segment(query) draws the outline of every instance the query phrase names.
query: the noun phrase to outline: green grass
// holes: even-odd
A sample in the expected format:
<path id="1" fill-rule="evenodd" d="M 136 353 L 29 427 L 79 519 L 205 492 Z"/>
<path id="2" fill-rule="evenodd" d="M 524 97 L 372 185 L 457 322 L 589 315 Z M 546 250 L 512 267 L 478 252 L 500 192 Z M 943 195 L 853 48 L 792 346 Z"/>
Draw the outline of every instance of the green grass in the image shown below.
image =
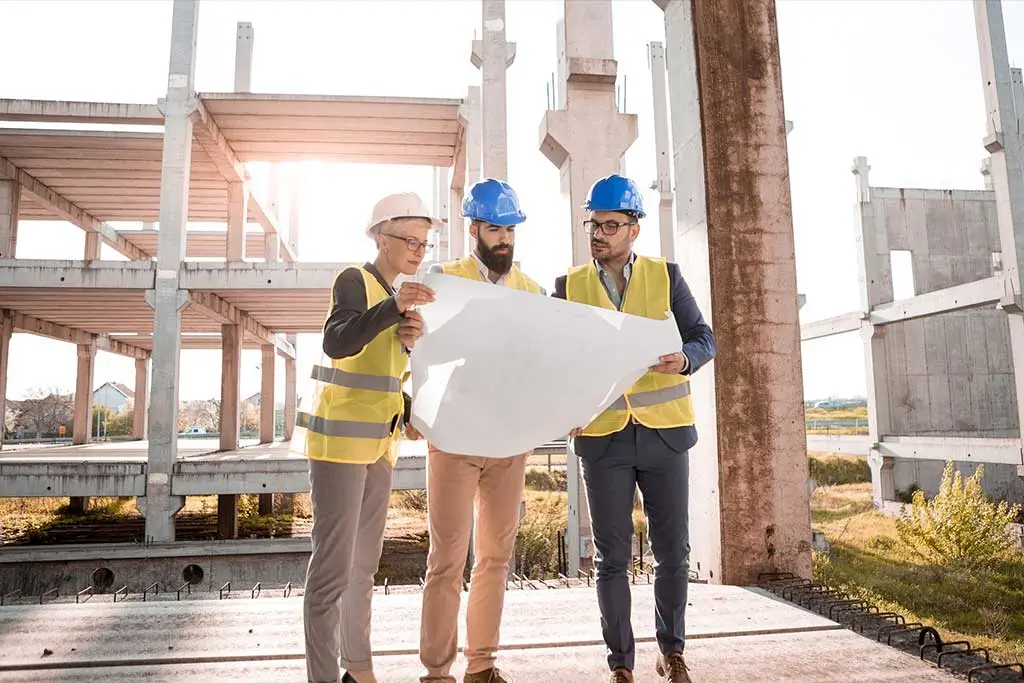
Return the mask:
<path id="1" fill-rule="evenodd" d="M 970 640 L 972 645 L 990 647 L 995 661 L 1024 661 L 1024 554 L 1015 562 L 1003 563 L 984 575 L 943 571 L 906 555 L 897 541 L 894 518 L 884 516 L 872 509 L 870 484 L 853 484 L 818 488 L 812 497 L 812 522 L 815 530 L 824 531 L 831 545 L 831 555 L 816 554 L 814 564 L 815 579 L 870 602 L 884 611 L 890 610 L 904 615 L 908 621 L 920 621 L 936 628 L 944 640 Z"/>

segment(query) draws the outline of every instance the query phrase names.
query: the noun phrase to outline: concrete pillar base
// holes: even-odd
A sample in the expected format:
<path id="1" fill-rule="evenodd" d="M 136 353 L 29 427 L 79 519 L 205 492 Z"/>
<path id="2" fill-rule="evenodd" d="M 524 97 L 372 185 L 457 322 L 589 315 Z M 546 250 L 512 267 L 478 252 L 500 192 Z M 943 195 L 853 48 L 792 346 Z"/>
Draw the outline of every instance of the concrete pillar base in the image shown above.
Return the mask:
<path id="1" fill-rule="evenodd" d="M 295 508 L 294 501 L 295 503 L 295 494 L 291 493 L 286 493 L 282 494 L 278 494 L 278 514 L 287 515 L 293 515 Z"/>
<path id="2" fill-rule="evenodd" d="M 223 539 L 233 539 L 238 537 L 238 515 L 237 510 L 238 500 L 238 496 L 233 494 L 226 495 L 218 495 L 217 511 L 218 517 L 218 538 Z"/>
<path id="3" fill-rule="evenodd" d="M 68 512 L 69 515 L 79 516 L 83 515 L 87 512 L 89 501 L 89 497 L 71 497 L 69 501 Z"/>
<path id="4" fill-rule="evenodd" d="M 174 517 L 184 506 L 185 500 L 183 496 L 169 496 L 169 484 L 155 484 L 152 476 L 147 485 L 147 492 L 153 495 L 136 498 L 136 507 L 145 517 L 146 543 L 170 543 L 175 541 L 175 524 Z M 154 475 L 159 478 L 161 474 Z"/>
<path id="5" fill-rule="evenodd" d="M 882 456 L 878 450 L 873 449 L 868 456 L 868 464 L 871 471 L 873 498 L 873 502 L 876 507 L 880 507 L 887 501 L 895 500 L 894 458 Z"/>

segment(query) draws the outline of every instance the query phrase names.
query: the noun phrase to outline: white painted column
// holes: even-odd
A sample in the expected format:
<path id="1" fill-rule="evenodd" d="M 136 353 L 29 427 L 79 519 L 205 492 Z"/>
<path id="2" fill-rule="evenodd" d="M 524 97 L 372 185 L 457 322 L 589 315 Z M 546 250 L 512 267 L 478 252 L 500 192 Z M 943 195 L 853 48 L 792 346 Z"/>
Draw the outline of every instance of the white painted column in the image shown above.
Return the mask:
<path id="1" fill-rule="evenodd" d="M 567 73 L 565 86 L 566 108 L 546 111 L 541 128 L 541 151 L 568 179 L 571 210 L 572 257 L 574 266 L 590 260 L 589 240 L 581 227 L 586 215 L 583 205 L 591 184 L 599 178 L 617 171 L 620 159 L 637 137 L 637 116 L 618 113 L 616 108 L 615 91 L 617 68 L 613 53 L 612 28 L 612 9 L 610 0 L 595 0 L 585 3 L 564 0 L 564 14 Z M 577 458 L 570 454 L 567 459 L 567 484 L 569 499 L 569 521 L 567 535 L 569 571 L 575 575 L 582 559 L 592 557 L 590 524 Z"/>
<path id="2" fill-rule="evenodd" d="M 147 412 L 149 397 L 148 387 L 150 364 L 148 359 L 135 359 L 135 383 L 133 413 L 133 438 L 140 440 L 146 439 Z"/>
<path id="3" fill-rule="evenodd" d="M 94 344 L 78 344 L 77 349 L 77 373 L 73 425 L 73 443 L 77 445 L 89 443 L 91 439 L 93 415 L 92 389 L 96 349 Z"/>
<path id="4" fill-rule="evenodd" d="M 1010 279 L 1013 295 L 1002 302 L 1001 307 L 1007 313 L 1017 396 L 1024 397 L 1024 304 L 1021 299 L 1024 288 L 1024 154 L 1024 141 L 1017 127 L 1018 113 L 1015 108 L 1014 75 L 1009 64 L 1001 2 L 997 0 L 975 0 L 974 4 L 985 106 L 987 133 L 983 143 L 990 156 L 990 176 L 995 199 L 1001 247 L 1002 270 Z M 1019 425 L 1024 426 L 1024 400 L 1017 399 Z"/>
<path id="5" fill-rule="evenodd" d="M 675 231 L 674 200 L 671 163 L 671 141 L 669 133 L 668 110 L 664 45 L 656 41 L 649 44 L 649 59 L 652 78 L 653 108 L 657 177 L 655 185 L 659 193 L 659 225 L 661 256 L 667 259 L 675 259 Z"/>
<path id="6" fill-rule="evenodd" d="M 18 228 L 18 220 L 20 201 L 20 186 L 16 181 L 0 179 L 0 260 L 15 259 Z"/>
<path id="7" fill-rule="evenodd" d="M 10 351 L 10 344 L 13 332 L 13 314 L 9 311 L 0 308 L 0 421 L 6 414 L 6 396 Z M 2 422 L 0 425 L 0 450 L 2 450 L 4 438 Z"/>
<path id="8" fill-rule="evenodd" d="M 880 445 L 883 437 L 892 432 L 891 415 L 886 378 L 887 374 L 885 339 L 886 326 L 873 326 L 867 318 L 873 307 L 893 301 L 892 276 L 887 234 L 876 229 L 875 211 L 882 211 L 882 206 L 873 204 L 870 191 L 869 166 L 866 157 L 856 157 L 852 171 L 857 182 L 857 233 L 858 276 L 861 292 L 860 311 L 863 316 L 860 331 L 864 349 L 870 447 L 868 462 L 872 472 L 873 494 L 875 505 L 880 507 L 885 500 L 893 500 L 895 495 L 894 458 L 881 455 Z"/>
<path id="9" fill-rule="evenodd" d="M 483 169 L 484 177 L 508 179 L 507 133 L 507 68 L 513 64 L 516 53 L 515 43 L 506 41 L 505 0 L 482 0 L 482 39 L 473 41 L 471 62 L 481 70 L 482 94 L 482 119 Z"/>
<path id="10" fill-rule="evenodd" d="M 198 13 L 198 0 L 174 0 L 167 97 L 164 103 L 165 123 L 163 142 L 158 250 L 155 288 L 146 298 L 154 308 L 154 327 L 152 361 L 152 383 L 148 430 L 149 436 L 146 495 L 136 503 L 146 518 L 146 538 L 148 542 L 165 543 L 174 541 L 174 515 L 182 508 L 184 497 L 171 495 L 171 477 L 177 456 L 179 367 L 181 343 L 181 309 L 188 301 L 187 291 L 179 289 L 179 276 L 185 256 L 190 170 L 193 134 L 190 116 L 195 107 L 193 100 Z"/>

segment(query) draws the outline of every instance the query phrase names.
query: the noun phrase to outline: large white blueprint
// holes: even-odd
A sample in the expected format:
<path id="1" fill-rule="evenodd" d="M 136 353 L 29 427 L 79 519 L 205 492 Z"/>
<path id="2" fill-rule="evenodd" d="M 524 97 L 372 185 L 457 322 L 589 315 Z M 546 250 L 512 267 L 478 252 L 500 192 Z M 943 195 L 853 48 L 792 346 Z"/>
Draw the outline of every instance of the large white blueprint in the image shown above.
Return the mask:
<path id="1" fill-rule="evenodd" d="M 528 451 L 586 425 L 626 391 L 660 356 L 681 350 L 681 340 L 674 318 L 666 311 L 666 320 L 655 320 L 538 295 L 460 277 L 431 273 L 422 280 L 437 293 L 434 302 L 420 308 L 427 329 L 410 356 L 412 391 L 411 423 L 430 442 L 445 452 L 491 457 L 503 457 Z"/>

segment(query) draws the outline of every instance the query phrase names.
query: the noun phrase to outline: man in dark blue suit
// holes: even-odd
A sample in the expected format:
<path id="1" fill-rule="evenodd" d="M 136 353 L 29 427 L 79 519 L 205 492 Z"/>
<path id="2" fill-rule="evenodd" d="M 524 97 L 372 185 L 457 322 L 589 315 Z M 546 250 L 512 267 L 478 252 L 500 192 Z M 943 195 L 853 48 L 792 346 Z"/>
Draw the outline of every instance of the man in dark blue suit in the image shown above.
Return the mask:
<path id="1" fill-rule="evenodd" d="M 596 550 L 597 590 L 611 683 L 633 683 L 635 644 L 630 622 L 631 598 L 627 574 L 631 560 L 632 512 L 635 489 L 640 488 L 655 565 L 655 603 L 656 633 L 660 652 L 655 669 L 665 683 L 690 683 L 683 655 L 689 567 L 688 490 L 688 451 L 697 441 L 688 377 L 715 357 L 714 333 L 706 323 L 676 263 L 634 254 L 633 247 L 644 214 L 640 190 L 633 181 L 615 174 L 598 180 L 590 189 L 585 207 L 592 214 L 583 224 L 591 238 L 592 262 L 570 269 L 567 275 L 556 279 L 554 297 L 661 320 L 671 311 L 683 340 L 681 351 L 665 356 L 612 405 L 587 426 L 573 430 L 575 452 L 581 460 Z"/>

